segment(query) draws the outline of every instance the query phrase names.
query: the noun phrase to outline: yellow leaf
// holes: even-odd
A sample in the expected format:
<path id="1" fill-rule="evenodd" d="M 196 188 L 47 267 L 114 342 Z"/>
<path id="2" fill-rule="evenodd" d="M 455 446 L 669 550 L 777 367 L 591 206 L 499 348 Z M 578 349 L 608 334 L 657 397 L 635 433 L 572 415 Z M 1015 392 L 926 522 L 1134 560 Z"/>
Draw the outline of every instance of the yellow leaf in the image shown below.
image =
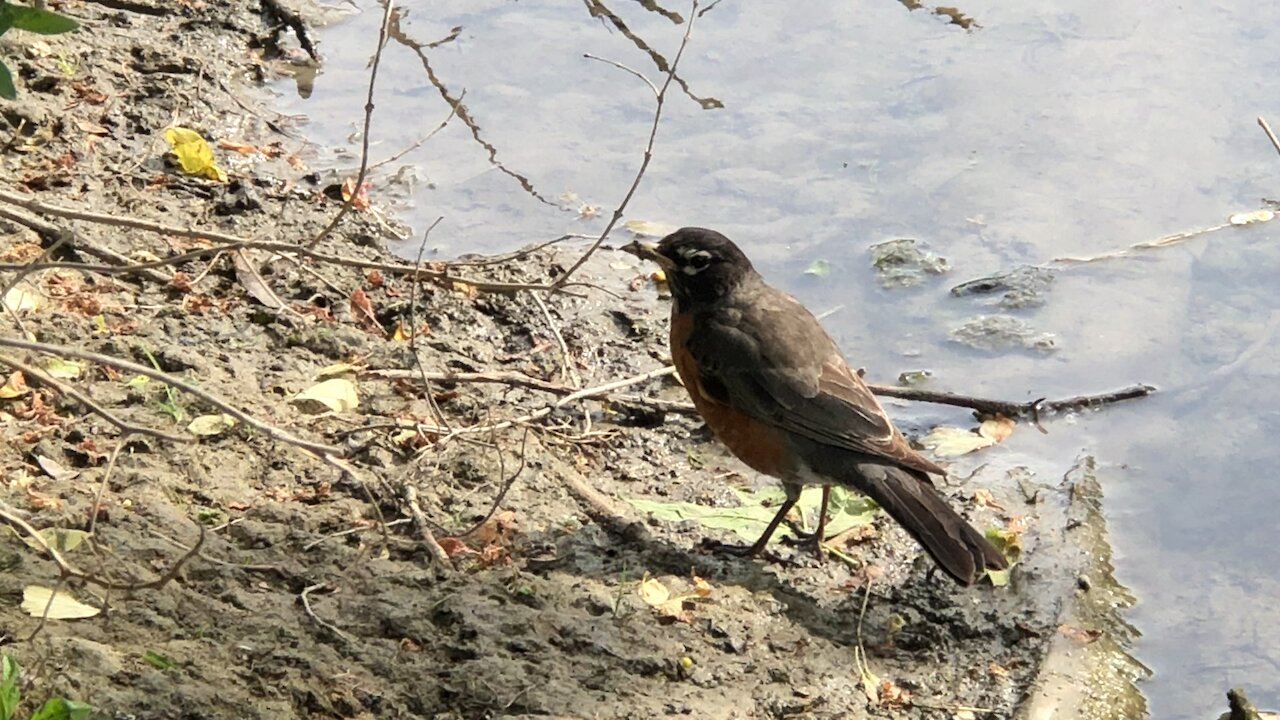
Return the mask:
<path id="1" fill-rule="evenodd" d="M 642 600 L 647 604 L 654 607 L 659 607 L 666 603 L 670 598 L 670 592 L 661 582 L 656 579 L 650 578 L 646 573 L 638 589 L 639 594 Z"/>
<path id="2" fill-rule="evenodd" d="M 224 413 L 199 416 L 193 419 L 186 428 L 188 432 L 199 437 L 211 437 L 219 435 L 236 426 L 237 420 L 230 415 Z"/>
<path id="3" fill-rule="evenodd" d="M 77 601 L 64 591 L 56 594 L 49 588 L 33 585 L 24 587 L 21 609 L 34 617 L 46 617 L 51 620 L 88 618 L 100 614 L 100 609 Z"/>
<path id="4" fill-rule="evenodd" d="M 164 136 L 169 143 L 182 171 L 187 174 L 221 182 L 227 182 L 227 174 L 216 164 L 212 148 L 198 132 L 189 128 L 176 126 L 165 129 Z"/>
<path id="5" fill-rule="evenodd" d="M 313 414 L 329 410 L 333 412 L 342 412 L 355 408 L 358 404 L 358 397 L 355 383 L 345 378 L 333 378 L 321 382 L 296 395 L 292 401 L 301 411 Z"/>

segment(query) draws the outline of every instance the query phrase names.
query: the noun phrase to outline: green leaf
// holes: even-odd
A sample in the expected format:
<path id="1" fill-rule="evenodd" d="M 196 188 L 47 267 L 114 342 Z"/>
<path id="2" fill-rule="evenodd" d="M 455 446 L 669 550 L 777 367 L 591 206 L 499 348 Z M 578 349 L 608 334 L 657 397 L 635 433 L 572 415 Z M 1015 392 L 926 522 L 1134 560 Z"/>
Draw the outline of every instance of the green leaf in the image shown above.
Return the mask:
<path id="1" fill-rule="evenodd" d="M 690 520 L 708 528 L 727 530 L 747 541 L 754 542 L 763 532 L 785 498 L 783 491 L 775 487 L 753 492 L 735 491 L 742 503 L 738 508 L 713 507 L 686 502 L 664 502 L 629 497 L 627 501 L 641 511 L 650 513 L 657 519 L 675 522 Z M 835 535 L 854 527 L 872 522 L 877 506 L 873 501 L 842 488 L 836 487 L 832 489 L 829 507 L 829 517 L 826 529 L 828 535 Z M 815 517 L 821 501 L 821 494 L 815 490 L 803 494 L 796 507 L 807 517 Z M 786 524 L 782 524 L 773 537 L 778 538 L 793 534 Z"/>
<path id="2" fill-rule="evenodd" d="M 92 711 L 92 706 L 86 703 L 58 698 L 51 698 L 39 709 L 31 715 L 30 720 L 88 720 Z"/>
<path id="3" fill-rule="evenodd" d="M 6 653 L 0 660 L 0 720 L 12 720 L 20 701 L 20 693 L 18 687 L 20 676 L 20 668 L 16 659 Z"/>
<path id="4" fill-rule="evenodd" d="M 19 29 L 39 34 L 48 35 L 65 33 L 79 28 L 79 24 L 70 18 L 51 11 L 41 9 L 7 5 L 5 9 L 7 17 L 13 27 Z"/>
<path id="5" fill-rule="evenodd" d="M 152 650 L 147 650 L 144 654 L 143 658 L 147 663 L 160 670 L 166 670 L 173 667 L 174 663 L 170 658 L 163 654 Z"/>
<path id="6" fill-rule="evenodd" d="M 7 66 L 0 60 L 0 97 L 9 100 L 16 100 L 16 88 L 14 84 L 12 76 Z M 7 718 L 0 716 L 0 720 L 7 720 Z"/>

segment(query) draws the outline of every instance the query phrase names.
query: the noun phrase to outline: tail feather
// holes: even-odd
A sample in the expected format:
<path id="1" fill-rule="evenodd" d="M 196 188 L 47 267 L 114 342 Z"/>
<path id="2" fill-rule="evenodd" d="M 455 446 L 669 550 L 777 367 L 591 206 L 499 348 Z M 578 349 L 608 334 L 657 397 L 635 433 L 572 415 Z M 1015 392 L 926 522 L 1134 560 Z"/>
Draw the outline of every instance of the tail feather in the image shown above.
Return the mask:
<path id="1" fill-rule="evenodd" d="M 972 585 L 986 569 L 1001 570 L 1008 568 L 1007 560 L 987 539 L 952 509 L 927 480 L 911 471 L 893 466 L 858 464 L 858 489 L 873 499 L 915 538 L 941 568 L 962 585 Z"/>

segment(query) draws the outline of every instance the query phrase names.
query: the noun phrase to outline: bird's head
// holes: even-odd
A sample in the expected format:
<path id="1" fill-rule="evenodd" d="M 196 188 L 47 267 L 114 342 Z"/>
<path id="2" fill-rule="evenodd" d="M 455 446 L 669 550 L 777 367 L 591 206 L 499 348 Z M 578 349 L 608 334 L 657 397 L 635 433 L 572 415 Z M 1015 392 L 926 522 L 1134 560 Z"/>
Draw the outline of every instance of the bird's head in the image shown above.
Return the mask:
<path id="1" fill-rule="evenodd" d="M 712 230 L 694 227 L 686 227 L 669 234 L 656 244 L 635 241 L 620 249 L 656 263 L 663 268 L 672 293 L 678 304 L 685 305 L 690 302 L 713 302 L 723 297 L 755 273 L 752 263 L 735 244 L 722 234 Z"/>

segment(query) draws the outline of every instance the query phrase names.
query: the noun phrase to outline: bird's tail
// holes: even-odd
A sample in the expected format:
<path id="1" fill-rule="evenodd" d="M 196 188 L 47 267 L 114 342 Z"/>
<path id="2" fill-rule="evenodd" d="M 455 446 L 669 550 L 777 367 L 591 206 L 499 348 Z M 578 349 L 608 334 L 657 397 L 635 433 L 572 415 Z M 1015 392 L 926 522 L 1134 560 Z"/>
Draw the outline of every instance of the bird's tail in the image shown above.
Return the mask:
<path id="1" fill-rule="evenodd" d="M 988 540 L 950 507 L 929 482 L 912 471 L 897 467 L 881 465 L 858 464 L 859 489 L 874 500 L 913 536 L 943 570 L 962 585 L 972 585 L 986 569 L 1001 570 L 1009 567 L 1006 559 Z"/>

